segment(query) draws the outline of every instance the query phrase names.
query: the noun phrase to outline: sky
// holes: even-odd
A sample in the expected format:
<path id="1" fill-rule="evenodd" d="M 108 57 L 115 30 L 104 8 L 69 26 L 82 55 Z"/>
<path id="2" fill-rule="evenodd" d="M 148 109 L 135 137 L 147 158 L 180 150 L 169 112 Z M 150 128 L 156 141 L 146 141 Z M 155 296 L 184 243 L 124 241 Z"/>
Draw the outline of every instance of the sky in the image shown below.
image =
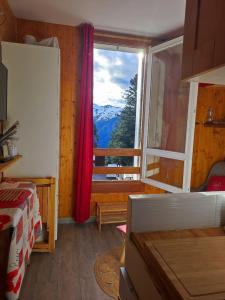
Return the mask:
<path id="1" fill-rule="evenodd" d="M 113 106 L 124 107 L 124 102 L 122 98 L 123 93 L 129 86 L 130 79 L 138 72 L 138 53 L 132 53 L 116 51 L 112 51 L 101 49 L 94 49 L 94 103 L 100 105 L 107 105 L 109 104 Z"/>

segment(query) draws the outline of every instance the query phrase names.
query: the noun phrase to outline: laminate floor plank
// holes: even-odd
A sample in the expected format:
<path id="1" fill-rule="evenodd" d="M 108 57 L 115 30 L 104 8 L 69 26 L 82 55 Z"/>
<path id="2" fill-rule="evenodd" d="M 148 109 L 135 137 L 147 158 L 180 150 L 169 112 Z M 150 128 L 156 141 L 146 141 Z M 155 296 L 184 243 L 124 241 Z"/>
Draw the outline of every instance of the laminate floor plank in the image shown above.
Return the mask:
<path id="1" fill-rule="evenodd" d="M 28 268 L 25 276 L 19 300 L 60 300 L 64 299 L 69 300 L 112 300 L 99 287 L 95 280 L 94 271 L 94 263 L 97 255 L 122 244 L 122 240 L 121 236 L 117 230 L 115 225 L 104 225 L 101 232 L 99 232 L 95 223 L 90 223 L 85 225 L 63 224 L 59 225 L 58 241 L 56 243 L 56 249 L 54 254 L 33 253 L 31 257 L 31 264 Z"/>

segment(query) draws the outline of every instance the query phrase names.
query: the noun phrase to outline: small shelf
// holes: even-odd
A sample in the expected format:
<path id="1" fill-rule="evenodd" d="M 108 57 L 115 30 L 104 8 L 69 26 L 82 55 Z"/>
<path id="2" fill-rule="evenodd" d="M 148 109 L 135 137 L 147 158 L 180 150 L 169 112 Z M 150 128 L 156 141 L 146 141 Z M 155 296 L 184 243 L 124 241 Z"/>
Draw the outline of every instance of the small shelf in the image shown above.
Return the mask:
<path id="1" fill-rule="evenodd" d="M 16 156 L 12 158 L 12 159 L 2 163 L 0 163 L 0 172 L 3 172 L 4 171 L 12 165 L 17 161 L 22 158 L 22 155 L 16 155 Z"/>
<path id="2" fill-rule="evenodd" d="M 218 121 L 214 120 L 216 121 L 206 122 L 205 121 L 204 126 L 207 127 L 214 127 L 221 128 L 225 128 L 225 120 L 216 120 Z"/>

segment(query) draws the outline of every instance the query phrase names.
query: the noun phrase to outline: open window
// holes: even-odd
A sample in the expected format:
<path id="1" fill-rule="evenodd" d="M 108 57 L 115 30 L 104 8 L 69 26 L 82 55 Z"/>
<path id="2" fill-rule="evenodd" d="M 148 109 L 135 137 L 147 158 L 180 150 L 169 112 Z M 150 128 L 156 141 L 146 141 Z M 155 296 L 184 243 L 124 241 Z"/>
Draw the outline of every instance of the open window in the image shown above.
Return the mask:
<path id="1" fill-rule="evenodd" d="M 94 151 L 94 163 L 93 180 L 98 180 L 102 181 L 109 180 L 133 180 L 140 179 L 140 163 L 141 151 L 140 147 L 141 137 L 141 107 L 143 79 L 144 49 L 95 43 L 94 48 L 94 142 L 95 146 Z"/>
<path id="2" fill-rule="evenodd" d="M 196 107 L 198 86 L 197 83 L 181 82 L 182 38 L 178 38 L 150 49 L 148 61 L 147 88 L 145 108 L 145 121 L 143 134 L 144 138 L 142 168 L 142 181 L 146 183 L 170 192 L 190 191 L 191 170 Z"/>

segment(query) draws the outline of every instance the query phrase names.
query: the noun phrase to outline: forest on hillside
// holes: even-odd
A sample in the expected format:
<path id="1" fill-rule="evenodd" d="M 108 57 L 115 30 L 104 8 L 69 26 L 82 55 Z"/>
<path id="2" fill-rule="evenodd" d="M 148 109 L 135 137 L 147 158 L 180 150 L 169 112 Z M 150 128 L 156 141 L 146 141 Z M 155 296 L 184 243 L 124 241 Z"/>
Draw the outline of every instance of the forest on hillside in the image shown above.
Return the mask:
<path id="1" fill-rule="evenodd" d="M 135 132 L 136 112 L 137 90 L 137 73 L 130 81 L 129 87 L 124 91 L 123 98 L 125 105 L 121 112 L 116 125 L 112 132 L 111 137 L 109 144 L 109 148 L 134 148 Z M 133 157 L 107 157 L 105 163 L 107 164 L 111 163 L 124 166 L 133 165 Z M 96 126 L 94 126 L 94 142 L 95 146 L 98 144 L 99 140 L 98 132 L 97 131 Z"/>

